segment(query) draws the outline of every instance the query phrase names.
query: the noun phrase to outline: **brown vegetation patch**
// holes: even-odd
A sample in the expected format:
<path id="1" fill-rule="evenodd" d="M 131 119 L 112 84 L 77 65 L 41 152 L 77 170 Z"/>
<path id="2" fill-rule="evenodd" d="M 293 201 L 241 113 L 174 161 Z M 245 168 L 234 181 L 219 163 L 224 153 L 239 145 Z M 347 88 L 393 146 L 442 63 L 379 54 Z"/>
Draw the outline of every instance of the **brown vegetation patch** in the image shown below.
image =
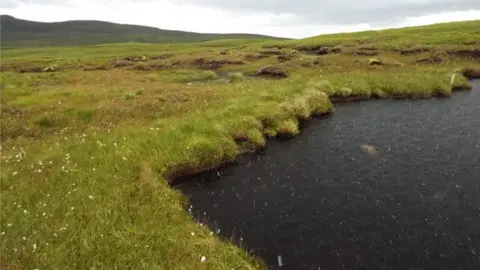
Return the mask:
<path id="1" fill-rule="evenodd" d="M 462 74 L 469 79 L 473 79 L 480 78 L 480 68 L 474 68 L 468 67 L 470 68 L 465 68 L 462 70 Z"/>
<path id="2" fill-rule="evenodd" d="M 262 59 L 270 57 L 268 56 L 270 55 L 256 54 L 248 54 L 244 56 L 244 59 L 250 61 L 257 61 Z"/>
<path id="3" fill-rule="evenodd" d="M 410 47 L 412 48 L 408 48 L 399 50 L 397 51 L 402 55 L 411 55 L 420 54 L 425 52 L 429 52 L 430 50 L 429 48 L 423 47 Z"/>
<path id="4" fill-rule="evenodd" d="M 385 64 L 384 62 L 378 59 L 369 59 L 368 64 L 368 65 L 373 66 L 381 66 Z"/>
<path id="5" fill-rule="evenodd" d="M 146 56 L 126 56 L 128 57 L 124 57 L 123 60 L 127 61 L 136 62 L 143 61 L 147 61 L 147 60 Z"/>
<path id="6" fill-rule="evenodd" d="M 22 73 L 34 73 L 43 72 L 44 70 L 44 68 L 40 67 L 19 67 L 18 69 L 17 67 L 17 72 Z"/>
<path id="7" fill-rule="evenodd" d="M 331 53 L 336 53 L 334 54 L 338 53 L 341 53 L 342 52 L 342 48 L 338 47 L 335 47 L 331 49 Z"/>
<path id="8" fill-rule="evenodd" d="M 480 59 L 480 49 L 476 48 L 471 48 L 473 49 L 465 49 L 451 50 L 447 51 L 448 54 L 460 57 L 464 57 L 476 60 L 479 59 Z"/>
<path id="9" fill-rule="evenodd" d="M 216 60 L 215 59 L 211 60 L 203 58 L 197 58 L 191 62 L 192 65 L 198 68 L 215 70 L 227 65 L 241 65 L 245 64 L 243 61 L 226 59 Z"/>
<path id="10" fill-rule="evenodd" d="M 436 55 L 432 55 L 434 56 L 430 56 L 422 58 L 416 61 L 416 63 L 423 64 L 439 64 L 443 62 L 443 59 L 440 57 Z"/>
<path id="11" fill-rule="evenodd" d="M 286 53 L 286 52 L 283 51 L 277 48 L 270 48 L 272 49 L 268 49 L 261 51 L 260 50 L 260 54 L 265 55 L 282 55 Z"/>
<path id="12" fill-rule="evenodd" d="M 107 70 L 108 68 L 104 65 L 100 66 L 84 66 L 83 69 L 85 71 L 96 71 Z"/>
<path id="13" fill-rule="evenodd" d="M 322 45 L 313 45 L 311 46 L 302 46 L 295 48 L 299 51 L 303 53 L 315 55 L 323 55 L 328 54 L 332 52 L 330 48 Z"/>
<path id="14" fill-rule="evenodd" d="M 367 45 L 365 46 L 361 46 L 360 45 L 359 50 L 366 51 L 376 51 L 379 49 L 376 47 L 371 45 Z"/>
<path id="15" fill-rule="evenodd" d="M 283 62 L 291 60 L 294 56 L 292 55 L 280 55 L 276 58 L 280 61 L 284 61 Z"/>
<path id="16" fill-rule="evenodd" d="M 259 70 L 258 71 L 256 75 L 258 76 L 262 76 L 274 78 L 286 78 L 288 77 L 288 73 L 284 68 L 277 66 L 270 65 L 264 67 Z"/>
<path id="17" fill-rule="evenodd" d="M 375 56 L 379 55 L 379 52 L 378 51 L 368 50 L 359 50 L 361 51 L 357 51 L 352 55 L 361 56 Z"/>
<path id="18" fill-rule="evenodd" d="M 111 65 L 112 68 L 117 68 L 133 66 L 134 64 L 134 62 L 126 60 L 120 60 L 118 59 L 114 61 Z"/>

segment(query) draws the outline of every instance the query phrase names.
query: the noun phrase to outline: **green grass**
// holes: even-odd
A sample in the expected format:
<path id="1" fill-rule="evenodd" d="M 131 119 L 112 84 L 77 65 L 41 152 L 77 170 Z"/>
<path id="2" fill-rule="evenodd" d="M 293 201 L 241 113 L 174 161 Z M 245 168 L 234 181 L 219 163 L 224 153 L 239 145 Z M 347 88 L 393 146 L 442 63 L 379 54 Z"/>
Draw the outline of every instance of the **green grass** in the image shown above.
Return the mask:
<path id="1" fill-rule="evenodd" d="M 246 79 L 244 75 L 242 73 L 238 72 L 231 72 L 233 73 L 229 73 L 228 77 L 231 82 L 235 82 L 242 81 Z"/>
<path id="2" fill-rule="evenodd" d="M 177 176 L 194 173 L 221 165 L 242 154 L 264 147 L 267 140 L 282 136 L 293 136 L 301 132 L 299 123 L 317 115 L 334 112 L 334 102 L 374 98 L 414 98 L 449 97 L 453 91 L 472 87 L 462 74 L 478 74 L 480 67 L 476 60 L 447 54 L 441 64 L 418 64 L 417 59 L 430 55 L 431 51 L 405 56 L 386 47 L 376 57 L 385 64 L 374 66 L 368 65 L 370 56 L 356 56 L 350 53 L 340 53 L 323 56 L 320 64 L 302 65 L 313 56 L 295 53 L 292 49 L 282 49 L 293 58 L 282 62 L 274 56 L 246 61 L 245 56 L 262 52 L 263 42 L 245 43 L 231 40 L 189 45 L 116 44 L 101 46 L 6 50 L 3 56 L 1 77 L 2 95 L 0 198 L 1 234 L 0 265 L 5 269 L 265 269 L 263 263 L 242 247 L 224 240 L 191 216 L 187 199 L 168 184 Z M 146 62 L 137 62 L 132 66 L 164 64 L 164 69 L 120 67 L 84 72 L 83 65 L 104 65 L 132 55 L 132 51 L 147 58 Z M 224 65 L 215 70 L 194 69 L 190 63 L 197 58 L 214 59 L 243 59 L 244 65 Z M 269 79 L 237 75 L 253 73 L 264 65 L 279 65 L 291 75 L 285 79 Z M 18 73 L 16 67 L 45 67 L 54 63 L 59 67 L 56 72 Z M 426 27 L 430 40 L 447 31 L 451 25 L 440 25 L 438 29 Z M 453 24 L 460 33 L 472 31 L 468 24 Z M 396 30 L 371 34 L 377 38 L 394 34 Z M 149 59 L 153 55 L 174 54 L 168 59 Z M 340 46 L 353 42 L 347 33 L 344 44 L 339 37 Z M 217 74 L 230 74 L 228 80 L 219 80 Z M 430 46 L 435 50 L 444 51 L 444 44 Z M 382 45 L 383 39 L 371 38 L 373 43 Z M 281 43 L 290 47 L 292 42 Z"/>
<path id="3" fill-rule="evenodd" d="M 293 40 L 280 43 L 273 41 L 265 42 L 269 45 L 273 46 L 276 44 L 294 46 L 307 46 L 316 45 L 348 47 L 361 43 L 363 48 L 369 46 L 387 49 L 397 49 L 410 48 L 416 46 L 426 47 L 430 46 L 467 45 L 476 46 L 480 45 L 480 34 L 478 30 L 480 27 L 480 20 L 462 22 L 444 23 L 418 27 L 411 27 L 396 29 L 389 29 L 377 31 L 368 31 L 349 33 L 323 35 L 300 40 Z"/>

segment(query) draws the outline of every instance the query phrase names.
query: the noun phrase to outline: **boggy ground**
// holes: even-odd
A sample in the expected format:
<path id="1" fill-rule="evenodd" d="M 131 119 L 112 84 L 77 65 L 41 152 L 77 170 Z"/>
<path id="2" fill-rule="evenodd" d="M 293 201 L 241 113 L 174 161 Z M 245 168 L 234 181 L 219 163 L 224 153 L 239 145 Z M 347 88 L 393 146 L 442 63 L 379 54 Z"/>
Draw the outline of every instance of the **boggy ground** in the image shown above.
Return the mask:
<path id="1" fill-rule="evenodd" d="M 240 154 L 263 147 L 268 138 L 296 135 L 299 131 L 299 122 L 315 115 L 334 112 L 334 102 L 373 98 L 418 98 L 447 97 L 455 90 L 471 88 L 467 78 L 479 77 L 480 21 L 475 21 L 405 29 L 322 36 L 310 39 L 289 41 L 227 40 L 190 44 L 126 44 L 64 48 L 2 50 L 1 109 L 1 253 L 1 269 L 131 269 L 262 269 L 264 264 L 247 251 L 222 240 L 188 214 L 188 201 L 168 184 L 178 176 L 199 172 L 232 160 Z"/>

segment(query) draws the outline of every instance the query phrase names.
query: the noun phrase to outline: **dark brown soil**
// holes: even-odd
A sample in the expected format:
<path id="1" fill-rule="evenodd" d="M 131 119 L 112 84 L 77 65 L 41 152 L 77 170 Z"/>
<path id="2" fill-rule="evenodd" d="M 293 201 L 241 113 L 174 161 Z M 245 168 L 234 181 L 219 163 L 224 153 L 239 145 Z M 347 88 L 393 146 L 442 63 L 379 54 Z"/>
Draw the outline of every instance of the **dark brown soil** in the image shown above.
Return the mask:
<path id="1" fill-rule="evenodd" d="M 375 56 L 379 55 L 379 52 L 378 51 L 368 50 L 359 50 L 361 51 L 357 51 L 352 55 L 363 56 Z"/>
<path id="2" fill-rule="evenodd" d="M 216 59 L 211 60 L 203 58 L 199 58 L 194 60 L 191 62 L 192 65 L 198 68 L 204 69 L 215 70 L 227 65 L 241 65 L 246 64 L 242 61 L 238 60 L 231 60 L 227 59 L 215 60 Z"/>
<path id="3" fill-rule="evenodd" d="M 473 79 L 480 78 L 480 69 L 470 68 L 466 68 L 462 70 L 462 74 L 469 79 Z"/>
<path id="4" fill-rule="evenodd" d="M 398 51 L 400 54 L 405 55 L 412 55 L 419 54 L 430 51 L 430 49 L 429 48 L 425 48 L 420 47 L 416 48 L 410 48 L 399 50 Z"/>
<path id="5" fill-rule="evenodd" d="M 295 48 L 299 51 L 306 54 L 317 55 L 325 55 L 333 52 L 332 51 L 329 47 L 328 47 L 320 45 L 314 45 L 310 46 L 302 46 Z M 335 51 L 338 51 L 338 48 L 336 48 Z"/>
<path id="6" fill-rule="evenodd" d="M 286 78 L 288 77 L 288 73 L 284 68 L 277 66 L 270 66 L 272 65 L 261 68 L 256 75 L 259 76 L 269 77 L 274 78 Z"/>
<path id="7" fill-rule="evenodd" d="M 454 50 L 451 50 L 447 51 L 448 54 L 453 56 L 469 58 L 475 60 L 480 59 L 480 49 L 475 48 L 473 49 Z"/>
<path id="8" fill-rule="evenodd" d="M 416 61 L 416 63 L 423 64 L 438 64 L 443 62 L 443 59 L 441 57 L 437 56 L 429 56 L 420 59 Z"/>

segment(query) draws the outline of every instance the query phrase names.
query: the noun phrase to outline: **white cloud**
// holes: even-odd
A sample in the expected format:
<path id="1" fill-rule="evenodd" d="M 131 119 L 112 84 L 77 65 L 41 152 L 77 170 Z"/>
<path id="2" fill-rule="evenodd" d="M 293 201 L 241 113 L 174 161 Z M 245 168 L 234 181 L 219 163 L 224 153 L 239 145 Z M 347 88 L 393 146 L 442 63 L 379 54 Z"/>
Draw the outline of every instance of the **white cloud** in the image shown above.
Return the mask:
<path id="1" fill-rule="evenodd" d="M 322 22 L 306 19 L 301 12 L 292 12 L 266 9 L 252 9 L 240 11 L 235 9 L 212 5 L 205 7 L 191 4 L 187 1 L 159 0 L 142 0 L 138 1 L 124 0 L 111 1 L 103 0 L 69 0 L 63 1 L 49 0 L 13 1 L 0 3 L 0 14 L 7 14 L 24 19 L 47 22 L 71 20 L 100 20 L 121 23 L 136 24 L 156 27 L 167 29 L 203 32 L 232 33 L 254 33 L 297 38 L 312 36 L 325 33 L 346 32 L 392 27 L 419 25 L 449 21 L 480 19 L 480 10 L 443 12 L 411 17 L 402 17 L 401 20 L 393 21 L 372 20 L 372 23 L 358 21 L 358 23 L 343 20 Z M 421 1 L 423 6 L 432 1 Z M 379 8 L 373 4 L 371 8 Z M 341 12 L 336 9 L 331 12 Z M 418 2 L 413 4 L 418 7 Z M 416 2 L 410 0 L 404 2 Z"/>

